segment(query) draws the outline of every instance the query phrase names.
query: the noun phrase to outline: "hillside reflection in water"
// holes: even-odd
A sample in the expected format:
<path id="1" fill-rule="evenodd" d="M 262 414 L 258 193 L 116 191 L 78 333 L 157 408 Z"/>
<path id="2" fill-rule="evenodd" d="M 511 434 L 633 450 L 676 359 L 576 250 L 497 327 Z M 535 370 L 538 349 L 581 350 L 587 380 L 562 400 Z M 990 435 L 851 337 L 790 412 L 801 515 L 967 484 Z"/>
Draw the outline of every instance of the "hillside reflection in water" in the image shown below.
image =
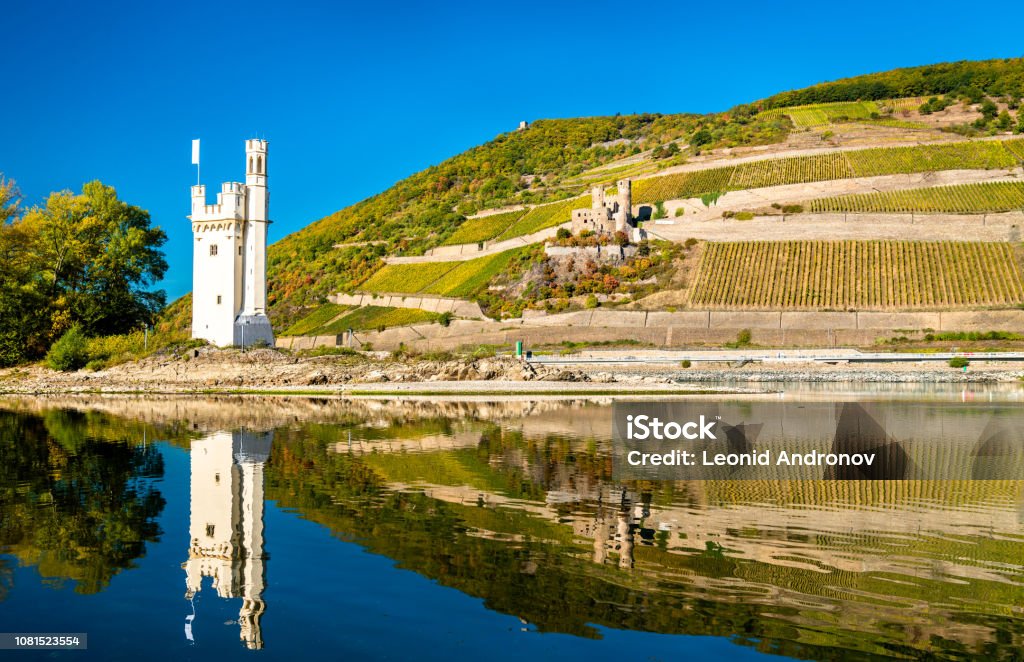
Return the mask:
<path id="1" fill-rule="evenodd" d="M 0 617 L 7 618 L 31 567 L 47 590 L 33 594 L 43 609 L 69 589 L 88 596 L 99 620 L 120 578 L 144 573 L 182 588 L 167 609 L 177 625 L 156 632 L 196 651 L 212 627 L 196 600 L 222 600 L 235 644 L 223 654 L 244 657 L 250 649 L 278 650 L 310 636 L 344 651 L 349 631 L 304 633 L 294 628 L 330 607 L 289 591 L 289 578 L 310 569 L 335 572 L 355 547 L 390 559 L 397 568 L 361 580 L 385 586 L 411 571 L 433 582 L 420 589 L 428 603 L 446 586 L 479 600 L 488 614 L 515 617 L 527 630 L 571 635 L 560 650 L 593 652 L 616 643 L 615 631 L 722 637 L 735 652 L 754 650 L 800 658 L 873 657 L 1014 658 L 1024 645 L 1024 481 L 787 482 L 743 481 L 616 483 L 611 480 L 609 403 L 580 400 L 509 402 L 348 401 L 297 399 L 149 400 L 87 397 L 54 403 L 25 398 L 0 400 Z M 979 414 L 950 400 L 891 404 L 892 408 L 927 406 L 928 430 L 954 429 Z M 284 530 L 295 518 L 319 525 L 315 558 Z M 462 623 L 451 622 L 451 632 L 468 639 L 497 636 Z M 407 636 L 407 654 L 415 651 L 416 627 L 398 620 L 395 637 Z M 346 597 L 369 610 L 390 594 Z M 983 411 L 984 416 L 1024 416 L 1010 406 Z M 702 639 L 680 638 L 673 650 L 684 653 Z M 356 627 L 363 617 L 348 610 L 344 617 Z M 150 558 L 177 561 L 150 569 Z M 92 634 L 90 649 L 103 644 Z"/>

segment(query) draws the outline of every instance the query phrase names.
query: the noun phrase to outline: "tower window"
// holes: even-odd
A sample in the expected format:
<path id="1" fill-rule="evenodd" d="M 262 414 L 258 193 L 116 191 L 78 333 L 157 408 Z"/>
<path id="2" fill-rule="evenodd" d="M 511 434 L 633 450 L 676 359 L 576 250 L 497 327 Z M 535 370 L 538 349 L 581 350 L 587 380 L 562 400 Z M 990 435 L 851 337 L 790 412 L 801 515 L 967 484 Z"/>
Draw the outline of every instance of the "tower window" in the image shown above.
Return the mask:
<path id="1" fill-rule="evenodd" d="M 214 536 L 215 530 L 215 525 L 213 524 L 207 524 L 206 527 L 206 535 L 211 538 Z"/>
<path id="2" fill-rule="evenodd" d="M 242 246 L 239 245 L 238 248 L 238 255 L 242 255 Z"/>
<path id="3" fill-rule="evenodd" d="M 217 304 L 221 304 L 222 302 L 222 297 L 221 295 L 217 295 Z"/>
<path id="4" fill-rule="evenodd" d="M 215 244 L 211 244 L 209 250 L 210 256 L 214 256 L 218 255 L 218 246 Z"/>
<path id="5" fill-rule="evenodd" d="M 251 174 L 253 171 L 253 160 L 251 156 L 249 158 L 248 166 L 248 170 Z"/>
<path id="6" fill-rule="evenodd" d="M 262 173 L 263 171 L 263 160 L 261 155 L 257 155 L 257 173 Z"/>

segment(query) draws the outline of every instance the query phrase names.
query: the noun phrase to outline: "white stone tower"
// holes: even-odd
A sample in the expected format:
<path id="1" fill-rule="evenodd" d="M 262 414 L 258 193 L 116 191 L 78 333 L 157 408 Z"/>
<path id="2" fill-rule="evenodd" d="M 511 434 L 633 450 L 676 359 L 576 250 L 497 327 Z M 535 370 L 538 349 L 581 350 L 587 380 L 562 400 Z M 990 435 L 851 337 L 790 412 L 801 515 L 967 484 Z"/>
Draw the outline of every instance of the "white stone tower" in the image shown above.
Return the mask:
<path id="1" fill-rule="evenodd" d="M 251 346 L 256 343 L 274 344 L 273 332 L 266 311 L 266 255 L 269 200 L 267 188 L 267 141 L 258 139 L 246 140 L 246 183 L 225 182 L 214 206 L 206 203 L 206 187 L 200 183 L 192 187 L 191 223 L 194 235 L 193 250 L 193 304 L 192 337 L 207 340 L 218 346 Z"/>

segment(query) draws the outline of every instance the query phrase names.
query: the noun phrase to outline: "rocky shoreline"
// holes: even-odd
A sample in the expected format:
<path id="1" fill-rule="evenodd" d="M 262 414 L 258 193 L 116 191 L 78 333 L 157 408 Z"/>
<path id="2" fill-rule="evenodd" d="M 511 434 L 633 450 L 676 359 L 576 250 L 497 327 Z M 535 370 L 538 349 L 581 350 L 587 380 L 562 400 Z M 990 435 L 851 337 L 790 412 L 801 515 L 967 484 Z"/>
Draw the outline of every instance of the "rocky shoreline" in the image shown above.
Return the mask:
<path id="1" fill-rule="evenodd" d="M 327 393 L 404 391 L 471 392 L 629 392 L 637 390 L 671 391 L 744 390 L 744 385 L 794 383 L 964 383 L 987 384 L 1020 382 L 1023 374 L 1019 366 L 992 363 L 962 371 L 940 364 L 885 364 L 826 366 L 802 364 L 749 364 L 738 368 L 724 364 L 685 369 L 669 365 L 643 365 L 587 364 L 563 366 L 547 366 L 528 363 L 506 356 L 479 358 L 446 357 L 432 360 L 375 353 L 300 357 L 270 349 L 244 351 L 203 348 L 159 355 L 98 371 L 56 372 L 38 365 L 0 370 L 0 392 L 27 394 L 91 392 L 229 393 L 234 392 L 292 392 Z"/>

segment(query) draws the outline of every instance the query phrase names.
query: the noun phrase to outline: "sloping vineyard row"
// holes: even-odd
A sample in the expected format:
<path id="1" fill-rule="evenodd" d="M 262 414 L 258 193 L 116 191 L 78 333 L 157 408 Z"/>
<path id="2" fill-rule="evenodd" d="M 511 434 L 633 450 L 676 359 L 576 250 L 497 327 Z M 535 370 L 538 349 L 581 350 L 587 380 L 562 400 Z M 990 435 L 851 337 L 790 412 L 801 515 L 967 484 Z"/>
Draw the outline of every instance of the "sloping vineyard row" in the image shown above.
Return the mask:
<path id="1" fill-rule="evenodd" d="M 945 308 L 1016 305 L 1024 301 L 1024 286 L 1016 257 L 1010 244 L 971 242 L 860 241 L 711 242 L 705 248 L 690 301 L 697 307 L 737 309 L 846 310 Z"/>
<path id="2" fill-rule="evenodd" d="M 879 148 L 755 161 L 734 166 L 667 175 L 638 180 L 634 184 L 634 202 L 640 204 L 675 199 L 696 197 L 708 193 L 849 178 L 965 169 L 976 170 L 1015 167 L 1024 159 L 1024 138 L 1008 141 L 973 141 L 904 147 Z"/>
<path id="3" fill-rule="evenodd" d="M 876 192 L 830 197 L 812 201 L 808 206 L 811 212 L 865 212 L 888 213 L 914 212 L 923 213 L 963 213 L 1000 212 L 1024 209 L 1024 182 L 990 182 L 893 191 Z"/>

